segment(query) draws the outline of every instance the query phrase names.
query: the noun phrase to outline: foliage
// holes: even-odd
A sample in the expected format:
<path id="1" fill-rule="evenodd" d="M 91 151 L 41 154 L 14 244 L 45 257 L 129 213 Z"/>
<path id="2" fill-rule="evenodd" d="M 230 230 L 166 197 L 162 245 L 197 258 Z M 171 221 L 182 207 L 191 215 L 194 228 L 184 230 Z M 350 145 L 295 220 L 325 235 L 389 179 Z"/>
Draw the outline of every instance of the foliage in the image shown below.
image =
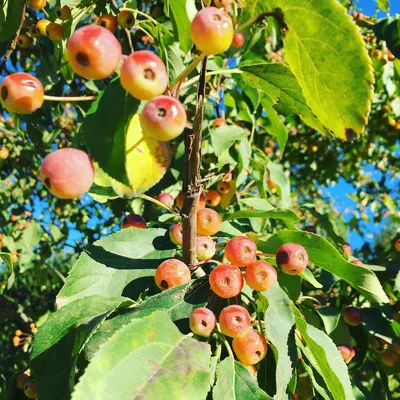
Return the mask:
<path id="1" fill-rule="evenodd" d="M 0 124 L 0 149 L 7 149 L 8 157 L 0 157 L 0 319 L 3 328 L 0 334 L 0 398 L 22 398 L 14 377 L 29 368 L 38 385 L 39 399 L 142 398 L 289 399 L 296 392 L 303 399 L 399 398 L 400 362 L 387 367 L 374 343 L 379 342 L 384 349 L 398 349 L 400 333 L 399 271 L 400 255 L 393 243 L 400 237 L 399 142 L 400 34 L 398 17 L 368 18 L 353 8 L 348 10 L 336 0 L 254 0 L 226 2 L 227 10 L 245 37 L 245 45 L 208 58 L 204 110 L 201 175 L 205 190 L 216 190 L 220 181 L 230 182 L 230 189 L 216 208 L 224 222 L 214 238 L 219 247 L 214 259 L 222 260 L 224 246 L 231 237 L 245 234 L 256 242 L 260 257 L 278 268 L 278 285 L 261 294 L 245 286 L 239 298 L 223 300 L 210 291 L 207 278 L 216 260 L 190 266 L 201 267 L 204 274 L 192 273 L 192 281 L 160 293 L 153 279 L 157 267 L 165 258 L 183 258 L 182 250 L 171 243 L 167 230 L 182 219 L 178 208 L 161 207 L 155 198 L 162 191 L 176 196 L 182 189 L 187 155 L 183 135 L 168 144 L 144 136 L 138 118 L 144 104 L 124 91 L 116 74 L 99 82 L 75 76 L 66 59 L 66 42 L 77 27 L 92 23 L 94 17 L 107 13 L 117 15 L 121 7 L 133 8 L 136 22 L 131 30 L 118 29 L 116 35 L 125 53 L 146 48 L 159 54 L 167 68 L 171 92 L 183 102 L 191 125 L 199 111 L 196 94 L 201 68 L 190 68 L 197 59 L 189 25 L 200 6 L 192 0 L 170 0 L 163 2 L 68 0 L 48 0 L 45 10 L 51 20 L 56 20 L 55 5 L 72 7 L 72 18 L 64 22 L 65 39 L 53 42 L 47 37 L 36 38 L 32 47 L 15 49 L 5 61 L 3 77 L 20 69 L 33 74 L 42 82 L 48 95 L 67 98 L 65 102 L 46 101 L 41 109 L 30 115 L 13 115 L 2 109 Z M 216 330 L 208 340 L 190 333 L 188 319 L 194 309 L 206 306 L 217 314 L 230 302 L 244 304 L 251 314 L 254 325 L 268 340 L 267 356 L 256 367 L 256 377 L 232 356 L 231 342 Z M 37 178 L 42 159 L 52 150 L 72 146 L 86 150 L 94 158 L 95 180 L 90 193 L 71 201 L 53 198 Z M 299 277 L 280 273 L 274 256 L 282 243 L 301 243 L 310 257 L 309 267 Z M 20 24 L 24 1 L 1 1 L 0 20 L 0 50 L 5 54 Z M 353 264 L 342 248 L 349 232 L 358 234 L 365 244 L 354 254 L 364 261 L 362 266 Z M 130 212 L 141 214 L 149 221 L 147 230 L 130 228 L 119 231 L 121 217 Z M 349 204 L 346 210 L 329 195 L 328 187 L 350 185 Z M 343 321 L 342 310 L 350 305 L 362 308 L 362 326 L 350 326 Z M 22 35 L 45 14 L 27 7 Z M 336 347 L 346 343 L 356 348 L 356 356 L 346 365 Z M 73 102 L 76 96 L 97 96 L 93 102 Z M 215 126 L 217 117 L 226 120 L 226 126 Z M 389 6 L 385 0 L 377 2 L 383 11 Z M 371 239 L 370 227 L 382 231 Z M 304 231 L 313 226 L 317 232 Z"/>

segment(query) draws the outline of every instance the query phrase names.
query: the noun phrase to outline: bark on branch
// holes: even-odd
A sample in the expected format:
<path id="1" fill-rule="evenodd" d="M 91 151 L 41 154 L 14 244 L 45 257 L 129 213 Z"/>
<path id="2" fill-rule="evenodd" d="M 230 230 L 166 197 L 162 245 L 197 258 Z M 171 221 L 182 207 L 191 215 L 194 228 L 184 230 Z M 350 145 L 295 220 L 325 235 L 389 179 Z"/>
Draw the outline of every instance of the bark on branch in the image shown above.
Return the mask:
<path id="1" fill-rule="evenodd" d="M 15 49 L 16 48 L 19 36 L 25 20 L 26 4 L 24 4 L 22 11 L 21 21 L 17 31 L 14 36 L 9 48 L 5 54 L 2 61 L 1 60 L 0 68 L 0 72 L 2 71 L 5 66 L 5 65 Z"/>
<path id="2" fill-rule="evenodd" d="M 197 99 L 196 112 L 193 124 L 193 128 L 186 128 L 184 133 L 185 137 L 185 160 L 183 186 L 183 196 L 184 200 L 181 214 L 183 227 L 183 254 L 184 262 L 189 265 L 196 263 L 196 213 L 202 188 L 201 175 L 200 176 L 201 156 L 202 126 L 203 120 L 206 70 L 207 58 L 203 58 L 197 94 Z"/>

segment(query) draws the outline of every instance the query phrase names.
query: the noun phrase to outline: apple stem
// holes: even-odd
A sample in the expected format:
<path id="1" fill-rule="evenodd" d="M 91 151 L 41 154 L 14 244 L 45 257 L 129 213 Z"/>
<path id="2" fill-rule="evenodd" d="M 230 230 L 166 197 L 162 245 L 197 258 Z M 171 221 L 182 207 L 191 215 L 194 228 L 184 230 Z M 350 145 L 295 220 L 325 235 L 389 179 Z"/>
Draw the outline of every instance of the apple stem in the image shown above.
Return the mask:
<path id="1" fill-rule="evenodd" d="M 175 88 L 178 84 L 182 84 L 183 82 L 190 73 L 194 71 L 197 66 L 206 56 L 207 55 L 203 52 L 184 69 L 179 75 L 171 84 L 168 89 L 171 90 Z"/>
<path id="2" fill-rule="evenodd" d="M 144 200 L 149 201 L 164 209 L 168 211 L 172 214 L 178 217 L 180 217 L 180 215 L 170 207 L 169 207 L 163 203 L 157 200 L 156 199 L 144 194 L 140 194 L 142 195 L 138 196 Z"/>
<path id="3" fill-rule="evenodd" d="M 227 350 L 230 357 L 234 358 L 234 355 L 230 346 L 227 340 L 223 334 L 222 334 L 219 323 L 216 323 L 216 324 L 218 335 L 220 338 L 222 342 L 225 346 Z"/>
<path id="4" fill-rule="evenodd" d="M 255 17 L 253 17 L 249 19 L 244 23 L 236 28 L 235 32 L 241 32 L 251 25 L 261 23 L 265 18 L 270 17 L 274 17 L 277 21 L 282 29 L 283 28 L 286 27 L 282 18 L 282 15 L 275 11 L 271 11 L 273 12 L 266 12 Z"/>
<path id="5" fill-rule="evenodd" d="M 275 258 L 276 256 L 276 254 L 268 253 L 264 253 L 260 251 L 257 251 L 257 256 L 266 257 L 271 257 Z"/>
<path id="6" fill-rule="evenodd" d="M 210 71 L 206 73 L 207 78 L 209 76 L 227 74 L 235 74 L 233 73 L 240 74 L 244 72 L 237 68 L 228 69 L 230 68 L 226 69 L 223 69 L 214 71 Z M 181 87 L 182 89 L 189 86 L 198 81 L 199 77 L 200 76 L 196 76 L 182 83 Z"/>
<path id="7" fill-rule="evenodd" d="M 44 95 L 44 100 L 48 101 L 67 102 L 75 102 L 88 101 L 92 101 L 97 99 L 97 96 L 72 96 L 68 97 L 58 96 Z"/>
<path id="8" fill-rule="evenodd" d="M 130 8 L 125 8 L 125 7 L 119 9 L 120 13 L 122 11 L 129 11 L 133 13 L 136 21 L 137 17 L 138 14 L 143 16 L 148 20 L 152 22 L 157 25 L 160 25 L 160 23 L 147 14 L 136 9 Z"/>

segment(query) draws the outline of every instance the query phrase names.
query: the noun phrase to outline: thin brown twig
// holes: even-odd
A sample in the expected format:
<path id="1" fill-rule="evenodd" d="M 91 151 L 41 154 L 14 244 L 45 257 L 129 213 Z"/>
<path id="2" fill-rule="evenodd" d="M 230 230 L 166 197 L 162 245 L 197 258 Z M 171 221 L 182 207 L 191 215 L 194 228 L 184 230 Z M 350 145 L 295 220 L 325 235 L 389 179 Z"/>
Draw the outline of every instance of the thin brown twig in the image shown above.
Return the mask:
<path id="1" fill-rule="evenodd" d="M 15 137 L 19 136 L 18 135 L 4 128 L 0 127 L 0 133 L 2 133 L 8 136 Z"/>
<path id="2" fill-rule="evenodd" d="M 0 71 L 2 71 L 7 61 L 15 50 L 21 30 L 25 20 L 26 4 L 24 4 L 22 11 L 22 15 L 20 24 L 17 30 L 8 50 L 5 54 L 2 61 L 0 65 Z"/>
<path id="3" fill-rule="evenodd" d="M 251 180 L 243 189 L 240 193 L 240 195 L 242 195 L 247 192 L 248 189 L 254 184 L 255 184 L 255 180 Z"/>

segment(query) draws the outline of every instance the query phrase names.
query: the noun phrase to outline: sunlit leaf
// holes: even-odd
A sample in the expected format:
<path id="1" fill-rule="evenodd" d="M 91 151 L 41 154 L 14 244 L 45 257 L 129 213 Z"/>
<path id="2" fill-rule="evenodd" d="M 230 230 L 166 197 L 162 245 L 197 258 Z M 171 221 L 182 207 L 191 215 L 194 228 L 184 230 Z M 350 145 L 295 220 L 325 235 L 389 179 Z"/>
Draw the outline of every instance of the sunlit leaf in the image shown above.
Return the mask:
<path id="1" fill-rule="evenodd" d="M 128 305 L 132 303 L 128 298 L 108 298 L 101 296 L 92 296 L 86 298 L 78 299 L 52 314 L 40 328 L 35 336 L 31 359 L 31 367 L 37 381 L 39 397 L 44 400 L 56 399 L 69 400 L 73 389 L 73 380 L 77 359 L 85 343 L 105 318 L 119 307 Z"/>
<path id="2" fill-rule="evenodd" d="M 217 380 L 213 390 L 213 400 L 271 400 L 273 399 L 261 389 L 258 386 L 257 380 L 247 370 L 244 366 L 236 361 L 231 357 L 227 357 L 217 365 L 216 376 L 217 374 Z"/>
<path id="3" fill-rule="evenodd" d="M 62 305 L 79 298 L 96 295 L 102 295 L 116 297 L 122 294 L 135 298 L 144 290 L 154 284 L 153 276 L 162 259 L 174 257 L 176 250 L 172 246 L 169 238 L 165 236 L 166 231 L 162 229 L 147 229 L 129 228 L 111 235 L 98 241 L 86 248 L 69 274 L 66 283 L 59 293 L 57 299 L 57 304 Z"/>
<path id="4" fill-rule="evenodd" d="M 264 253 L 276 253 L 281 244 L 293 242 L 304 246 L 309 256 L 310 262 L 315 264 L 319 267 L 338 276 L 346 281 L 367 298 L 373 301 L 384 303 L 389 301 L 378 279 L 374 273 L 368 269 L 361 266 L 356 266 L 348 261 L 327 241 L 323 238 L 317 235 L 301 231 L 281 230 L 266 240 L 264 244 L 258 246 Z"/>
<path id="5" fill-rule="evenodd" d="M 121 400 L 144 399 L 201 399 L 205 398 L 211 384 L 211 375 L 209 369 L 211 358 L 210 346 L 187 336 L 182 335 L 165 312 L 156 312 L 147 317 L 135 319 L 118 331 L 108 342 L 103 345 L 92 360 L 76 387 L 72 397 L 73 400 L 100 399 Z"/>
<path id="6" fill-rule="evenodd" d="M 129 182 L 134 195 L 142 193 L 146 191 L 160 181 L 166 172 L 171 162 L 171 157 L 169 144 L 165 142 L 160 142 L 152 138 L 143 135 L 141 128 L 138 114 L 133 116 L 129 125 L 126 136 L 126 171 Z"/>

